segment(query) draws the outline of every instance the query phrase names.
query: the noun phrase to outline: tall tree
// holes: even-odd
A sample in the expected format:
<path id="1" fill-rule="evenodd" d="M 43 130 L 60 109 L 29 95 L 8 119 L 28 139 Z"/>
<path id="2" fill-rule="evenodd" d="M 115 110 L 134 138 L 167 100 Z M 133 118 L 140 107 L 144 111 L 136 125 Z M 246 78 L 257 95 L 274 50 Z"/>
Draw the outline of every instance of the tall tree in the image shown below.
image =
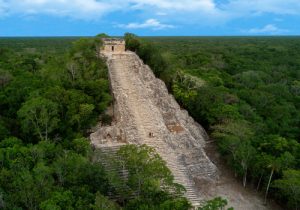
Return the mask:
<path id="1" fill-rule="evenodd" d="M 48 99 L 41 97 L 38 97 L 27 100 L 18 112 L 18 115 L 21 121 L 22 128 L 25 133 L 32 133 L 36 135 L 42 140 L 48 140 L 49 134 L 57 128 L 59 120 L 58 115 L 58 109 L 57 104 Z"/>
<path id="2" fill-rule="evenodd" d="M 275 181 L 273 186 L 276 188 L 280 189 L 280 190 L 288 199 L 288 203 L 290 206 L 295 208 L 296 210 L 299 209 L 300 201 L 300 170 L 294 170 L 290 169 L 283 172 L 283 176 L 282 178 Z"/>
<path id="3" fill-rule="evenodd" d="M 267 203 L 267 198 L 270 186 L 274 173 L 274 172 L 278 172 L 285 169 L 289 168 L 294 162 L 294 156 L 293 156 L 288 152 L 286 152 L 279 157 L 269 156 L 268 160 L 269 159 L 267 167 L 270 169 L 270 173 L 266 189 L 265 194 L 264 203 Z"/>

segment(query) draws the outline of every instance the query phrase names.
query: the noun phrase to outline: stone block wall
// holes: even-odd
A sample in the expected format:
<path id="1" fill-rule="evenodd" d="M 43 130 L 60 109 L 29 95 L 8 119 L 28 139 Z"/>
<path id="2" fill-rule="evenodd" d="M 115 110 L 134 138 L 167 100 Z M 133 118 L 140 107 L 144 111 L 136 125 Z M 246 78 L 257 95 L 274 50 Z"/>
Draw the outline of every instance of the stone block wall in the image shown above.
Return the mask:
<path id="1" fill-rule="evenodd" d="M 120 53 L 125 52 L 125 41 L 121 39 L 107 38 L 105 39 L 103 39 L 103 46 L 102 51 L 106 52 L 107 53 Z"/>

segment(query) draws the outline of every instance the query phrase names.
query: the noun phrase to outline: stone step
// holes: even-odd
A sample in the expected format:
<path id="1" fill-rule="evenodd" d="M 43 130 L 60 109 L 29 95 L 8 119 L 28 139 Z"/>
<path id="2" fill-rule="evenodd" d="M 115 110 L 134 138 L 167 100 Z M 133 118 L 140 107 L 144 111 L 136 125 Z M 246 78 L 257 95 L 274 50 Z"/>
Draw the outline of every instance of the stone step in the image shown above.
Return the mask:
<path id="1" fill-rule="evenodd" d="M 153 75 L 150 68 L 144 64 L 133 52 L 131 54 L 119 56 L 117 55 L 113 56 L 113 60 L 108 60 L 110 77 L 114 95 L 117 96 L 117 101 L 119 108 L 119 110 L 123 117 L 121 124 L 127 130 L 126 134 L 127 140 L 135 142 L 136 138 L 138 143 L 147 145 L 153 147 L 166 163 L 174 176 L 174 180 L 186 187 L 186 197 L 194 204 L 199 203 L 201 199 L 199 198 L 198 193 L 195 188 L 195 184 L 189 175 L 193 168 L 189 169 L 186 165 L 186 163 L 181 160 L 173 150 L 175 146 L 169 141 L 173 139 L 168 130 L 165 134 L 166 128 L 160 126 L 165 123 L 163 118 L 157 117 L 166 112 L 156 109 L 160 105 L 160 101 L 165 101 L 169 100 L 167 89 L 163 90 L 163 97 L 160 97 L 160 93 L 154 92 L 156 83 L 150 83 L 154 76 Z M 148 132 L 157 131 L 159 137 L 153 138 L 148 138 Z M 205 168 L 203 174 L 210 173 L 211 170 Z M 148 88 L 154 88 L 153 90 L 147 89 Z M 171 113 L 175 114 L 176 110 Z M 191 140 L 194 140 L 191 135 Z"/>

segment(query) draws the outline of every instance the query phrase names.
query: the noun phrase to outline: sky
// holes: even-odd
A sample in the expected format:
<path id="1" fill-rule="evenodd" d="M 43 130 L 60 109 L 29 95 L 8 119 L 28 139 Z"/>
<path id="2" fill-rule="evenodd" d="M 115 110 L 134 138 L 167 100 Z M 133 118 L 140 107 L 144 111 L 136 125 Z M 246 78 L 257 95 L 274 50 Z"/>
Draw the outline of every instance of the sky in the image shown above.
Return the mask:
<path id="1" fill-rule="evenodd" d="M 122 35 L 126 32 L 134 33 L 140 36 L 244 36 L 271 35 L 300 35 L 300 0 L 56 0 L 0 0 L 0 36 L 92 36 L 102 33 L 106 33 L 112 36 L 118 36 Z"/>

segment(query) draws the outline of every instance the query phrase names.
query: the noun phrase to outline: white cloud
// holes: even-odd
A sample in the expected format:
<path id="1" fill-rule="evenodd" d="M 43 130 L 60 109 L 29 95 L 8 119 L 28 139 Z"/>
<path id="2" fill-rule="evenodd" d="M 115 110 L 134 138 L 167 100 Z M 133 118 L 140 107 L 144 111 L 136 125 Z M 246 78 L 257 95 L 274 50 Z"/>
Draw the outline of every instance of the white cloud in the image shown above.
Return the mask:
<path id="1" fill-rule="evenodd" d="M 245 32 L 247 32 L 253 34 L 276 34 L 288 32 L 289 31 L 285 29 L 281 29 L 276 26 L 277 25 L 272 24 L 268 24 L 261 28 L 253 28 Z"/>
<path id="2" fill-rule="evenodd" d="M 271 24 L 269 24 L 267 25 L 262 28 L 253 28 L 248 31 L 251 33 L 268 33 L 277 32 L 278 30 L 278 29 L 275 25 Z"/>
<path id="3" fill-rule="evenodd" d="M 44 14 L 63 17 L 69 17 L 79 19 L 99 19 L 108 14 L 114 14 L 114 12 L 126 12 L 134 17 L 134 11 L 138 11 L 139 14 L 143 14 L 143 18 L 154 18 L 152 23 L 130 23 L 122 27 L 152 27 L 147 25 L 153 25 L 158 24 L 152 28 L 171 28 L 159 22 L 171 22 L 177 25 L 189 24 L 192 26 L 205 25 L 209 26 L 214 25 L 222 25 L 228 21 L 250 16 L 264 14 L 266 13 L 284 15 L 300 15 L 300 0 L 226 0 L 222 1 L 212 0 L 0 0 L 0 16 L 9 15 L 29 15 Z"/>
<path id="4" fill-rule="evenodd" d="M 24 15 L 47 14 L 58 16 L 65 16 L 74 18 L 85 19 L 93 19 L 101 17 L 102 15 L 113 11 L 121 8 L 118 8 L 118 5 L 112 5 L 108 2 L 104 2 L 95 0 L 21 0 L 23 1 L 17 0 L 1 0 L 0 13 L 1 11 L 1 7 L 7 8 L 5 12 L 6 15 L 12 15 L 19 14 Z"/>
<path id="5" fill-rule="evenodd" d="M 246 0 L 231 0 L 226 4 L 221 5 L 221 8 L 226 11 L 232 15 L 247 16 L 252 14 L 255 15 L 265 13 L 279 14 L 290 15 L 300 15 L 300 1 L 298 0 L 250 0 L 252 1 Z"/>
<path id="6" fill-rule="evenodd" d="M 5 0 L 0 0 L 0 16 L 4 16 L 6 14 L 7 6 L 4 1 Z"/>
<path id="7" fill-rule="evenodd" d="M 204 11 L 211 11 L 215 10 L 215 5 L 214 0 L 171 0 L 173 1 L 167 0 L 128 0 L 128 2 L 135 4 L 134 7 L 141 8 L 147 7 L 151 6 L 156 8 L 168 10 L 185 11 L 199 11 L 197 12 Z"/>
<path id="8" fill-rule="evenodd" d="M 20 14 L 24 15 L 45 14 L 60 16 L 65 16 L 82 19 L 96 19 L 106 14 L 118 11 L 124 11 L 141 10 L 145 12 L 149 11 L 153 14 L 156 14 L 162 16 L 167 16 L 162 14 L 172 14 L 180 12 L 182 14 L 189 12 L 204 13 L 211 13 L 216 10 L 216 6 L 213 0 L 137 0 L 112 0 L 108 1 L 102 0 L 0 0 L 0 16 L 5 13 L 9 15 Z M 4 8 L 8 8 L 5 11 Z"/>
<path id="9" fill-rule="evenodd" d="M 174 26 L 173 25 L 163 24 L 158 21 L 159 20 L 153 19 L 149 19 L 142 23 L 135 23 L 123 24 L 119 24 L 118 27 L 129 29 L 137 29 L 150 28 L 154 30 L 158 30 L 170 28 L 174 28 Z"/>
<path id="10" fill-rule="evenodd" d="M 137 10 L 142 11 L 149 17 L 153 17 L 154 14 L 157 19 L 162 21 L 175 23 L 177 25 L 190 25 L 191 27 L 195 27 L 199 25 L 205 25 L 209 26 L 214 25 L 218 25 L 227 20 L 226 14 L 218 8 L 214 0 L 124 0 L 124 1 L 130 2 L 129 10 Z"/>
<path id="11" fill-rule="evenodd" d="M 156 15 L 159 16 L 166 16 L 168 14 L 164 12 L 157 12 Z"/>

